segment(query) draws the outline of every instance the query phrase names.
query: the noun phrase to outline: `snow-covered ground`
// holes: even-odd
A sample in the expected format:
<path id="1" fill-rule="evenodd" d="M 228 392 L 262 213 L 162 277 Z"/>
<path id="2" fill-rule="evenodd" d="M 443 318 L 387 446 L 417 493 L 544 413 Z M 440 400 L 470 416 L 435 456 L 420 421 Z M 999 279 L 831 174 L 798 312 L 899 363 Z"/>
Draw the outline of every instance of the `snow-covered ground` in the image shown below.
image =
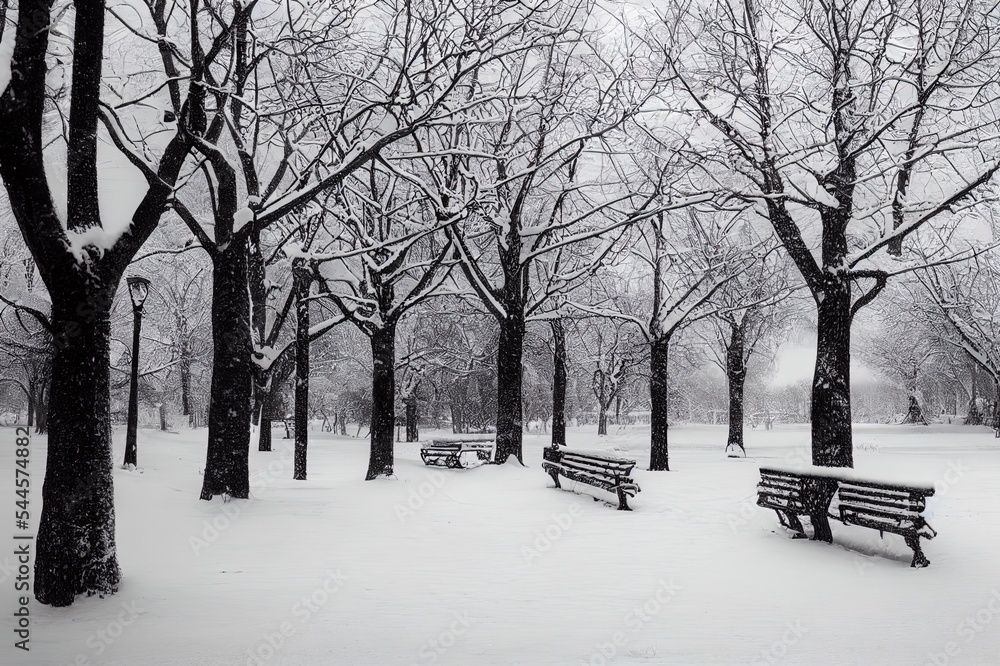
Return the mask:
<path id="1" fill-rule="evenodd" d="M 634 427 L 602 439 L 583 429 L 570 429 L 570 446 L 622 451 L 639 461 L 634 475 L 642 488 L 631 514 L 573 492 L 555 490 L 539 463 L 547 436 L 525 436 L 525 468 L 513 464 L 459 470 L 423 467 L 416 444 L 397 444 L 396 479 L 364 482 L 366 441 L 313 432 L 307 482 L 292 481 L 291 444 L 276 429 L 273 453 L 252 452 L 253 500 L 199 502 L 206 430 L 172 434 L 142 429 L 138 443 L 142 474 L 115 469 L 118 547 L 124 578 L 117 596 L 83 599 L 63 610 L 32 603 L 31 652 L 15 651 L 10 627 L 14 597 L 10 546 L 0 556 L 6 635 L 0 651 L 2 664 L 207 664 L 458 664 L 996 664 L 1000 658 L 1000 443 L 988 429 L 956 426 L 856 426 L 856 469 L 861 475 L 934 481 L 939 489 L 927 514 L 939 537 L 924 544 L 930 568 L 913 570 L 902 537 L 833 523 L 835 545 L 788 539 L 773 513 L 754 506 L 757 469 L 761 464 L 791 464 L 808 459 L 806 427 L 748 431 L 749 460 L 725 458 L 723 427 L 695 426 L 671 429 L 671 473 L 645 472 L 648 461 L 648 429 Z M 13 428 L 0 429 L 0 495 L 13 504 Z M 32 437 L 33 523 L 36 527 L 44 462 L 44 437 Z M 124 437 L 117 431 L 115 459 L 122 458 Z M 581 491 L 610 500 L 612 495 L 584 486 Z"/>

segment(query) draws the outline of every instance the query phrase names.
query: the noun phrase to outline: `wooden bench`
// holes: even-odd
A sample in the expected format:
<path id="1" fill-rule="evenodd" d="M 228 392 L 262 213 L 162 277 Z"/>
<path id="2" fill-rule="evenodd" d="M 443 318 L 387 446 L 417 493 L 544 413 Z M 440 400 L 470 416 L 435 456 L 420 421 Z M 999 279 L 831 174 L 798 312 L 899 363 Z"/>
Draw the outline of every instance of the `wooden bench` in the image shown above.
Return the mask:
<path id="1" fill-rule="evenodd" d="M 796 532 L 794 538 L 806 537 L 799 515 L 808 515 L 814 529 L 814 540 L 832 541 L 828 518 L 832 518 L 846 524 L 860 526 L 901 535 L 914 553 L 911 567 L 924 567 L 930 563 L 920 549 L 919 537 L 932 538 L 937 535 L 921 515 L 926 506 L 925 498 L 934 494 L 934 489 L 870 481 L 863 481 L 831 474 L 822 476 L 761 467 L 761 481 L 758 485 L 757 505 L 775 510 L 783 526 Z M 836 512 L 829 511 L 835 494 L 837 498 Z"/>
<path id="2" fill-rule="evenodd" d="M 456 469 L 467 467 L 462 461 L 462 454 L 473 453 L 482 464 L 491 462 L 494 445 L 493 441 L 476 440 L 466 441 L 432 440 L 429 446 L 421 447 L 421 457 L 425 465 L 446 467 Z"/>
<path id="3" fill-rule="evenodd" d="M 757 505 L 766 508 L 774 509 L 777 514 L 781 525 L 796 532 L 796 538 L 802 538 L 806 536 L 798 516 L 808 514 L 803 498 L 803 481 L 802 476 L 794 473 L 765 468 L 760 468 L 761 480 L 757 487 L 758 493 Z"/>
<path id="4" fill-rule="evenodd" d="M 640 487 L 628 476 L 637 462 L 617 457 L 549 447 L 544 449 L 542 466 L 551 476 L 557 488 L 562 488 L 558 476 L 616 493 L 619 501 L 618 510 L 631 510 L 627 503 L 627 498 L 640 492 Z"/>
<path id="5" fill-rule="evenodd" d="M 291 439 L 294 437 L 295 425 L 295 418 L 286 418 L 282 420 L 285 430 L 285 435 L 284 439 Z"/>
<path id="6" fill-rule="evenodd" d="M 914 552 L 910 567 L 923 568 L 930 563 L 921 550 L 920 537 L 931 539 L 937 535 L 936 531 L 928 525 L 922 514 L 926 507 L 926 497 L 934 495 L 934 489 L 866 481 L 841 479 L 838 483 L 837 497 L 838 501 L 837 512 L 829 515 L 845 524 L 855 525 L 878 530 L 882 537 L 886 531 L 903 536 L 907 546 Z"/>

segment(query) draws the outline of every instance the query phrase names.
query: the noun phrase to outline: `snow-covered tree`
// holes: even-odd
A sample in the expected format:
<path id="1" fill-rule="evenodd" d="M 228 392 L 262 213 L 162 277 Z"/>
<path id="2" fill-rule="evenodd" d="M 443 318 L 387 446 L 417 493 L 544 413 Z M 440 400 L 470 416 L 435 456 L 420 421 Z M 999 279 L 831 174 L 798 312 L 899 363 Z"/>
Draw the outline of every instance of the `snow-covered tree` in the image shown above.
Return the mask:
<path id="1" fill-rule="evenodd" d="M 851 322 L 856 313 L 877 296 L 894 270 L 884 256 L 907 254 L 906 238 L 929 223 L 947 219 L 958 206 L 975 205 L 998 169 L 997 101 L 1000 94 L 1000 16 L 987 4 L 950 0 L 853 0 L 835 3 L 815 0 L 792 4 L 768 0 L 717 0 L 691 12 L 686 4 L 663 22 L 661 44 L 677 76 L 676 96 L 667 103 L 689 114 L 699 130 L 698 143 L 690 148 L 692 163 L 715 188 L 752 203 L 768 219 L 814 297 L 818 315 L 817 355 L 811 400 L 813 463 L 828 466 L 852 466 L 850 387 Z"/>

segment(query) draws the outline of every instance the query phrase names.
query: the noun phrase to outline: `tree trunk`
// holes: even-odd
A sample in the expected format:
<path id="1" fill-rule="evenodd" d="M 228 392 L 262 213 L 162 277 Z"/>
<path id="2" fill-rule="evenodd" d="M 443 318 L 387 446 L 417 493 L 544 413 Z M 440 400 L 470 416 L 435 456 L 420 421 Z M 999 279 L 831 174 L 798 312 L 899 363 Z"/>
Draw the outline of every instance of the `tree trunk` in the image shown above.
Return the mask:
<path id="1" fill-rule="evenodd" d="M 389 476 L 393 475 L 394 451 L 393 435 L 395 416 L 395 380 L 394 376 L 395 354 L 395 322 L 385 322 L 383 326 L 376 329 L 370 338 L 373 362 L 372 395 L 372 409 L 370 423 L 370 460 L 366 480 L 372 480 L 379 476 Z"/>
<path id="2" fill-rule="evenodd" d="M 651 442 L 650 471 L 669 471 L 668 446 L 668 377 L 667 366 L 670 337 L 657 338 L 651 343 L 650 354 L 650 364 Z"/>
<path id="3" fill-rule="evenodd" d="M 249 498 L 249 447 L 251 416 L 252 385 L 249 293 L 247 287 L 247 244 L 234 242 L 216 256 L 213 272 L 213 295 L 212 312 L 214 356 L 208 419 L 208 448 L 201 499 L 209 500 L 216 495 L 226 495 L 236 498 Z"/>
<path id="4" fill-rule="evenodd" d="M 294 396 L 295 433 L 294 456 L 294 480 L 307 480 L 308 419 L 310 346 L 309 334 L 310 320 L 308 295 L 309 297 L 311 279 L 303 259 L 296 259 L 297 264 L 294 268 L 296 286 L 296 327 L 295 370 L 296 376 Z"/>
<path id="5" fill-rule="evenodd" d="M 970 365 L 971 387 L 969 404 L 966 417 L 964 421 L 964 425 L 980 425 L 982 422 L 982 416 L 978 406 L 978 366 L 974 360 Z"/>
<path id="6" fill-rule="evenodd" d="M 190 416 L 192 412 L 190 392 L 191 378 L 191 362 L 185 356 L 179 364 L 181 392 L 181 400 L 182 414 L 185 416 Z"/>
<path id="7" fill-rule="evenodd" d="M 928 425 L 928 423 L 923 415 L 922 410 L 915 394 L 910 391 L 908 398 L 908 409 L 907 414 L 901 423 L 904 424 L 913 424 Z"/>
<path id="8" fill-rule="evenodd" d="M 405 405 L 406 433 L 406 442 L 418 442 L 419 436 L 417 410 L 417 402 L 415 397 L 411 397 L 404 401 Z"/>
<path id="9" fill-rule="evenodd" d="M 600 436 L 607 436 L 607 424 L 608 420 L 607 415 L 607 411 L 608 405 L 605 403 L 603 394 L 599 398 L 598 434 Z"/>
<path id="10" fill-rule="evenodd" d="M 160 402 L 159 408 L 160 430 L 162 431 L 167 431 L 168 429 L 166 408 L 165 403 Z"/>
<path id="11" fill-rule="evenodd" d="M 553 385 L 552 444 L 558 446 L 566 446 L 566 427 L 565 416 L 567 385 L 567 355 L 565 343 L 565 330 L 561 319 L 554 319 L 551 323 L 554 350 L 553 355 L 554 374 Z"/>
<path id="12" fill-rule="evenodd" d="M 250 299 L 250 321 L 252 340 L 251 344 L 263 345 L 266 334 L 266 296 L 264 260 L 260 248 L 260 233 L 258 229 L 251 234 L 248 244 L 248 266 L 247 270 Z M 256 425 L 256 419 L 264 414 L 259 409 L 265 399 L 262 393 L 266 394 L 265 382 L 257 381 L 252 381 L 253 404 L 251 410 L 253 422 Z M 241 25 L 239 29 L 240 34 L 245 34 L 245 25 Z M 242 106 L 236 105 L 237 113 Z M 254 375 L 260 375 L 259 371 L 255 371 Z M 259 376 L 254 378 L 259 381 Z"/>
<path id="13" fill-rule="evenodd" d="M 818 304 L 818 329 L 817 352 L 812 391 L 811 415 L 812 445 L 812 463 L 817 466 L 840 467 L 853 467 L 850 380 L 850 358 L 851 296 L 849 283 L 844 279 L 830 278 L 828 287 L 822 292 L 823 298 Z"/>
<path id="14" fill-rule="evenodd" d="M 525 327 L 522 312 L 511 312 L 512 308 L 508 308 L 509 316 L 499 322 L 500 326 L 497 366 L 497 410 L 495 464 L 503 464 L 513 455 L 523 466 L 522 451 L 522 377 L 523 371 L 522 362 Z"/>
<path id="15" fill-rule="evenodd" d="M 40 603 L 68 607 L 80 593 L 112 594 L 116 591 L 121 574 L 116 555 L 109 383 L 110 354 L 109 293 L 90 293 L 68 297 L 53 296 L 52 322 L 56 349 L 53 360 L 50 399 L 52 409 L 34 575 L 35 595 Z"/>
<path id="16" fill-rule="evenodd" d="M 746 375 L 744 327 L 740 325 L 732 325 L 731 330 L 731 337 L 726 350 L 726 371 L 728 383 L 729 405 L 729 430 L 726 450 L 739 448 L 745 455 L 744 436 L 744 388 Z"/>
<path id="17" fill-rule="evenodd" d="M 49 411 L 49 401 L 51 390 L 47 382 L 42 381 L 38 389 L 38 395 L 34 405 L 35 413 L 35 423 L 36 427 L 35 432 L 38 434 L 43 434 L 47 432 L 47 419 Z"/>
<path id="18" fill-rule="evenodd" d="M 272 449 L 272 438 L 271 433 L 272 423 L 271 419 L 261 415 L 258 420 L 260 430 L 258 451 L 265 452 L 270 452 Z"/>
<path id="19" fill-rule="evenodd" d="M 907 413 L 901 424 L 913 424 L 928 425 L 918 401 L 917 396 L 918 372 L 918 367 L 915 360 L 910 360 L 911 368 L 909 372 L 906 376 L 908 399 L 908 408 Z"/>
<path id="20" fill-rule="evenodd" d="M 347 414 L 346 410 L 341 410 L 339 414 L 338 421 L 339 427 L 339 434 L 343 436 L 347 436 Z"/>
<path id="21" fill-rule="evenodd" d="M 36 401 L 35 400 L 35 388 L 34 383 L 29 381 L 29 389 L 27 392 L 28 405 L 27 403 L 27 426 L 30 428 L 35 425 Z"/>

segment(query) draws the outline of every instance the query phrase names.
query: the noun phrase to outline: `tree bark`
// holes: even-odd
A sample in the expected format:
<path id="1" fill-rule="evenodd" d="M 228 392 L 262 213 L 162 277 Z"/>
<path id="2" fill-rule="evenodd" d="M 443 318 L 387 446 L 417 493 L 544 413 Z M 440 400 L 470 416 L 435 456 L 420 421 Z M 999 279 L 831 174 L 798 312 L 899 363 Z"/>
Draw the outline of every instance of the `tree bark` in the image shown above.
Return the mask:
<path id="1" fill-rule="evenodd" d="M 389 476 L 393 475 L 394 445 L 393 441 L 395 414 L 395 338 L 396 326 L 394 321 L 389 321 L 373 331 L 370 340 L 373 362 L 372 393 L 372 404 L 370 438 L 371 445 L 369 467 L 365 480 L 371 480 L 381 476 Z"/>
<path id="2" fill-rule="evenodd" d="M 522 363 L 525 328 L 522 309 L 508 308 L 508 316 L 499 322 L 500 326 L 497 366 L 497 411 L 495 464 L 503 464 L 513 455 L 523 466 L 522 451 L 522 425 L 523 421 L 522 402 Z"/>
<path id="3" fill-rule="evenodd" d="M 726 351 L 726 371 L 728 383 L 729 405 L 729 429 L 726 450 L 739 448 L 745 455 L 744 436 L 744 390 L 746 374 L 744 326 L 736 324 L 731 326 L 731 336 Z"/>
<path id="4" fill-rule="evenodd" d="M 821 293 L 823 298 L 818 301 L 818 324 L 817 355 L 814 373 L 811 410 L 812 463 L 817 466 L 840 467 L 853 467 L 850 379 L 850 360 L 851 292 L 849 282 L 845 279 L 829 276 L 827 286 Z"/>
<path id="5" fill-rule="evenodd" d="M 310 352 L 309 328 L 310 326 L 309 297 L 311 278 L 303 260 L 297 259 L 294 267 L 296 298 L 296 347 L 295 368 L 296 376 L 294 396 L 295 435 L 294 454 L 294 480 L 307 480 L 308 417 Z"/>
<path id="6" fill-rule="evenodd" d="M 566 446 L 566 425 L 565 418 L 567 383 L 567 354 L 565 340 L 565 329 L 561 319 L 553 319 L 551 323 L 553 338 L 553 362 L 554 368 L 553 389 L 552 426 L 552 444 L 558 446 Z"/>
<path id="7" fill-rule="evenodd" d="M 208 448 L 201 499 L 209 500 L 216 495 L 226 495 L 236 498 L 249 498 L 249 448 L 251 413 L 252 385 L 249 293 L 247 287 L 247 244 L 234 241 L 215 257 L 213 272 L 213 309 L 212 313 L 214 357 L 208 420 Z"/>
<path id="8" fill-rule="evenodd" d="M 598 397 L 599 406 L 598 427 L 598 436 L 607 436 L 607 424 L 608 420 L 607 415 L 607 410 L 608 406 L 605 402 L 603 394 Z"/>
<path id="9" fill-rule="evenodd" d="M 111 299 L 109 290 L 69 295 L 56 293 L 53 297 L 52 321 L 56 348 L 53 360 L 50 405 L 52 409 L 37 547 L 34 577 L 35 595 L 39 602 L 56 606 L 69 606 L 77 594 L 110 594 L 116 591 L 121 575 L 116 554 L 110 416 L 110 334 L 109 315 Z"/>
<path id="10" fill-rule="evenodd" d="M 651 444 L 650 471 L 669 471 L 668 440 L 668 359 L 670 336 L 654 339 L 651 344 L 650 353 Z"/>

